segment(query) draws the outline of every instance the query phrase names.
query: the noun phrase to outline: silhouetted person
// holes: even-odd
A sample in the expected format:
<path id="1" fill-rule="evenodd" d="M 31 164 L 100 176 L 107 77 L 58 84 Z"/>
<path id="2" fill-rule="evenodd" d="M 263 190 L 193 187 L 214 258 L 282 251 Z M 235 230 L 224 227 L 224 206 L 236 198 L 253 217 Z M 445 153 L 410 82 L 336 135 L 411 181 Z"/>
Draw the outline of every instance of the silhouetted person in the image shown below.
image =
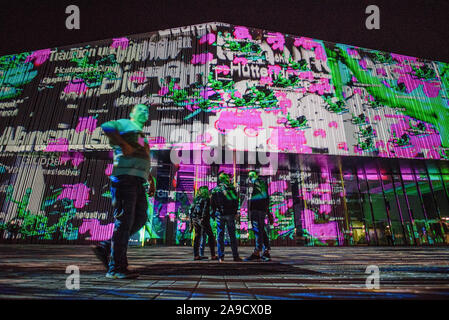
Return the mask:
<path id="1" fill-rule="evenodd" d="M 111 240 L 103 242 L 93 250 L 107 268 L 106 277 L 114 279 L 135 278 L 139 275 L 128 270 L 127 249 L 130 236 L 142 228 L 147 220 L 147 207 L 146 188 L 150 170 L 149 144 L 142 130 L 149 117 L 148 107 L 142 104 L 134 105 L 129 119 L 105 122 L 101 127 L 109 139 L 114 153 L 113 170 L 110 177 L 112 202 L 115 221 L 113 234 Z"/>
<path id="2" fill-rule="evenodd" d="M 217 258 L 215 254 L 215 239 L 210 223 L 210 204 L 209 191 L 206 186 L 203 186 L 198 189 L 198 193 L 194 199 L 191 207 L 189 211 L 189 214 L 191 222 L 195 231 L 193 251 L 194 253 L 194 260 L 200 260 L 208 257 L 201 257 L 199 251 L 200 243 L 203 237 L 203 233 L 207 235 L 209 240 L 209 246 L 211 253 L 211 259 L 216 260 Z"/>
<path id="3" fill-rule="evenodd" d="M 391 230 L 390 228 L 391 227 L 387 225 L 385 228 L 384 233 L 387 240 L 388 245 L 393 246 L 394 244 L 394 243 Z"/>
<path id="4" fill-rule="evenodd" d="M 269 212 L 269 201 L 268 188 L 266 182 L 259 177 L 256 171 L 249 171 L 249 177 L 248 179 L 250 192 L 248 204 L 249 219 L 251 222 L 252 230 L 255 236 L 255 248 L 252 254 L 244 260 L 247 261 L 251 261 L 256 260 L 269 261 L 271 260 L 269 239 L 266 230 L 265 218 L 268 218 L 272 224 L 272 221 Z"/>
<path id="5" fill-rule="evenodd" d="M 238 253 L 237 242 L 235 232 L 236 232 L 235 225 L 235 220 L 238 213 L 238 198 L 234 187 L 230 181 L 229 175 L 221 171 L 218 176 L 218 186 L 212 190 L 211 205 L 213 214 L 217 219 L 217 247 L 219 262 L 224 262 L 224 236 L 225 228 L 227 228 L 230 240 L 234 261 L 242 261 Z"/>

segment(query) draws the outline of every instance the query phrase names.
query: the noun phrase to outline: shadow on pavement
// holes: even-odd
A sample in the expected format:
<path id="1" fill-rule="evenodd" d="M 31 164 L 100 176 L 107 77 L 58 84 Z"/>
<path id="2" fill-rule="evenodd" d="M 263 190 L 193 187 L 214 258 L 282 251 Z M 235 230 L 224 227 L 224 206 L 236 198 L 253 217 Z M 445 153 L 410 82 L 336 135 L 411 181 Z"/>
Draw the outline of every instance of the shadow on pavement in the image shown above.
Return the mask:
<path id="1" fill-rule="evenodd" d="M 219 276 L 224 275 L 258 275 L 281 274 L 304 274 L 313 275 L 322 273 L 311 270 L 300 268 L 293 266 L 274 262 L 254 263 L 241 262 L 237 263 L 188 263 L 165 264 L 153 264 L 145 267 L 135 268 L 142 275 L 215 275 Z"/>

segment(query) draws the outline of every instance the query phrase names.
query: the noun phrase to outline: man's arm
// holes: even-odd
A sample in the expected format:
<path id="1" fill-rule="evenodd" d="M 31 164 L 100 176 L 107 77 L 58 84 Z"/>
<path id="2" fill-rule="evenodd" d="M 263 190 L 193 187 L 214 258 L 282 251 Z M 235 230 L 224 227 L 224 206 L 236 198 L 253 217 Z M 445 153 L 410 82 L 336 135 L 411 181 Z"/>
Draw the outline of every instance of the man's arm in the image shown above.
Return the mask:
<path id="1" fill-rule="evenodd" d="M 217 205 L 216 204 L 216 193 L 214 192 L 212 192 L 210 203 L 211 208 L 212 210 L 212 214 L 211 216 L 214 220 L 215 218 Z"/>
<path id="2" fill-rule="evenodd" d="M 189 232 L 191 233 L 193 230 L 193 225 L 192 212 L 194 204 L 194 200 L 193 200 L 191 205 L 190 206 L 188 210 L 189 227 Z"/>
<path id="3" fill-rule="evenodd" d="M 155 182 L 153 177 L 150 173 L 148 180 L 149 187 L 148 189 L 148 193 L 149 197 L 153 197 L 155 195 L 156 189 Z"/>
<path id="4" fill-rule="evenodd" d="M 260 180 L 254 184 L 254 188 L 258 188 L 258 192 L 252 196 L 252 199 L 255 200 L 265 199 L 268 198 L 268 188 L 265 182 L 266 181 Z M 254 194 L 254 191 L 253 192 Z"/>
<path id="5" fill-rule="evenodd" d="M 116 121 L 110 121 L 101 125 L 102 130 L 109 139 L 111 144 L 114 144 L 120 146 L 124 155 L 127 156 L 131 155 L 135 150 L 132 146 L 127 143 L 121 136 L 118 129 L 117 128 Z"/>

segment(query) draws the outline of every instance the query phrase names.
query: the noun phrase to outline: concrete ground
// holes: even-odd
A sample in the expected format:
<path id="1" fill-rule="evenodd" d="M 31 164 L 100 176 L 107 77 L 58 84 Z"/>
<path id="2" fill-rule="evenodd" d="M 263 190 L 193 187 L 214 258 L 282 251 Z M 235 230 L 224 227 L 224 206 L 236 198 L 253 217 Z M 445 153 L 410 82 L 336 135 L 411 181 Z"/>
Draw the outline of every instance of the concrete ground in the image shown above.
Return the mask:
<path id="1" fill-rule="evenodd" d="M 192 261 L 192 247 L 168 247 L 164 246 L 130 247 L 128 252 L 130 267 L 140 273 L 140 278 L 132 280 L 113 280 L 105 278 L 105 271 L 88 246 L 60 245 L 34 245 L 0 244 L 0 299 L 177 299 L 188 300 L 203 299 L 226 300 L 249 299 L 427 299 L 449 299 L 449 247 L 410 247 L 404 248 L 378 247 L 275 247 L 272 251 L 273 262 L 233 262 L 230 255 L 230 247 L 224 263 L 213 261 Z M 80 290 L 68 290 L 65 281 L 69 275 L 66 271 L 68 265 L 77 265 L 80 271 Z M 379 267 L 380 274 L 379 289 L 369 289 L 365 286 L 368 275 L 365 268 L 371 264 Z M 251 253 L 251 248 L 242 246 L 239 250 L 243 258 Z"/>

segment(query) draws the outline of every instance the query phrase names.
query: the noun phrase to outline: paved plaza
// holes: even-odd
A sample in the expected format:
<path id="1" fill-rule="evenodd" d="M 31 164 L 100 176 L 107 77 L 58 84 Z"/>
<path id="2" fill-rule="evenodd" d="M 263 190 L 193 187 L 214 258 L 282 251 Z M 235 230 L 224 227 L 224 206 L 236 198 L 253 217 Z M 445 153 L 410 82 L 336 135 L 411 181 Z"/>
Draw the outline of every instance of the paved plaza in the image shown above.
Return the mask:
<path id="1" fill-rule="evenodd" d="M 0 244 L 0 299 L 173 299 L 190 300 L 203 299 L 226 300 L 251 299 L 259 300 L 276 299 L 449 299 L 449 248 L 444 247 L 275 247 L 272 251 L 273 262 L 233 262 L 229 254 L 223 263 L 212 261 L 192 261 L 192 247 L 174 246 L 160 246 L 130 247 L 128 252 L 130 268 L 139 272 L 140 278 L 132 280 L 114 280 L 105 278 L 105 271 L 91 251 L 90 246 L 68 245 L 34 245 Z M 70 265 L 77 265 L 80 271 L 80 290 L 66 289 L 66 267 Z M 368 265 L 379 266 L 380 276 L 379 289 L 368 289 L 365 282 L 370 274 L 365 273 Z M 251 247 L 240 247 L 240 253 L 243 258 L 251 253 Z"/>

